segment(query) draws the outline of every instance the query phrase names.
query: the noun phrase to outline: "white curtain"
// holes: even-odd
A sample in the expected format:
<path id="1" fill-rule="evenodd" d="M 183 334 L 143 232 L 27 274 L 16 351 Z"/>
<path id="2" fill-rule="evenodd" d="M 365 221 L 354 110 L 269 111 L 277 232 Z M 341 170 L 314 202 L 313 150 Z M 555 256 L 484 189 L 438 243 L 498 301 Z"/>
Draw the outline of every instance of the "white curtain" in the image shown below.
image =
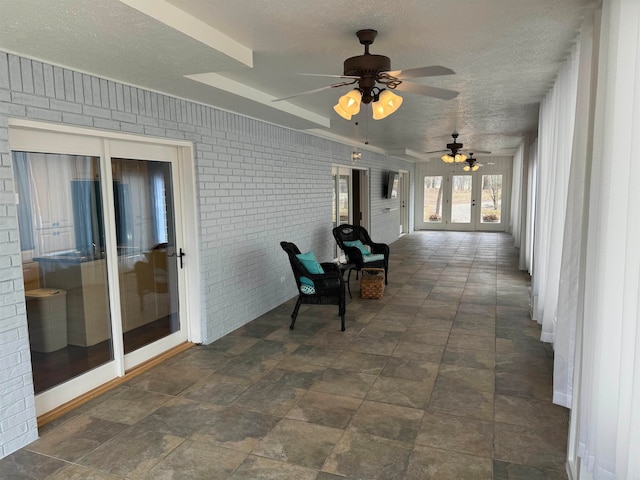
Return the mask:
<path id="1" fill-rule="evenodd" d="M 572 392 L 576 335 L 576 327 L 578 319 L 582 315 L 583 283 L 587 226 L 588 171 L 590 172 L 591 158 L 590 154 L 591 144 L 590 135 L 595 96 L 595 75 L 592 75 L 594 31 L 592 14 L 585 19 L 579 41 L 579 66 L 574 130 L 565 220 L 557 302 L 557 311 L 555 329 L 553 333 L 554 347 L 554 378 L 553 399 L 554 403 L 570 408 L 572 403 Z"/>
<path id="2" fill-rule="evenodd" d="M 593 133 L 593 153 L 586 262 L 584 311 L 578 400 L 572 411 L 572 422 L 578 421 L 579 453 L 584 471 L 595 479 L 640 479 L 640 220 L 637 206 L 640 181 L 640 33 L 640 2 L 636 0 L 608 0 L 603 3 L 596 108 Z"/>
<path id="3" fill-rule="evenodd" d="M 522 203 L 523 159 L 524 143 L 521 143 L 513 158 L 513 172 L 512 177 L 511 200 L 509 230 L 513 236 L 515 248 L 521 248 L 521 233 L 522 211 Z"/>
<path id="4" fill-rule="evenodd" d="M 532 287 L 532 317 L 542 324 L 541 340 L 552 343 L 555 339 L 555 332 L 559 282 L 571 158 L 576 111 L 579 48 L 579 42 L 561 69 L 552 89 L 541 103 L 539 118 L 537 164 L 538 188 L 536 194 L 534 256 Z"/>
<path id="5" fill-rule="evenodd" d="M 534 233 L 535 203 L 535 193 L 537 189 L 537 138 L 529 148 L 529 153 L 527 165 L 527 197 L 526 212 L 524 252 L 521 251 L 519 269 L 526 269 L 531 276 L 533 271 L 534 253 L 533 249 L 534 239 Z"/>

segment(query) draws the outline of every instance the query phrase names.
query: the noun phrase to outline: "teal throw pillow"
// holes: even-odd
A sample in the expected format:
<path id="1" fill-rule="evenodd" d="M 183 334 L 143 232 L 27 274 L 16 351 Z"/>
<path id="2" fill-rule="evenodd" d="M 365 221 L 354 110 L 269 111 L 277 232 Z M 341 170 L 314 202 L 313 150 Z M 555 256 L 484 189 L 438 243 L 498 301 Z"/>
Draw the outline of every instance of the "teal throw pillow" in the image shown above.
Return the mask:
<path id="1" fill-rule="evenodd" d="M 314 253 L 312 251 L 302 254 L 297 254 L 296 256 L 301 262 L 308 272 L 314 274 L 321 274 L 325 273 L 322 267 L 315 257 Z"/>
<path id="2" fill-rule="evenodd" d="M 371 253 L 370 252 L 367 248 L 360 240 L 355 240 L 357 241 L 347 241 L 343 242 L 345 246 L 354 247 L 356 247 L 361 251 L 362 255 L 368 255 Z"/>

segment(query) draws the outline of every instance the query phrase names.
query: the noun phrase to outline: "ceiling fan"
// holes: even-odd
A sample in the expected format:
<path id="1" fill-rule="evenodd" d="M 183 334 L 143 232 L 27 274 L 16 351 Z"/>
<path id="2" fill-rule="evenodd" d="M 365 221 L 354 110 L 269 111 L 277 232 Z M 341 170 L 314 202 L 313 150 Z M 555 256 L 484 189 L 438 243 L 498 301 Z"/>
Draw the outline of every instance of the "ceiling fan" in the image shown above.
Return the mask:
<path id="1" fill-rule="evenodd" d="M 456 141 L 459 135 L 458 133 L 452 133 L 453 142 L 446 145 L 446 149 L 427 152 L 424 152 L 428 154 L 434 153 L 438 153 L 447 152 L 440 158 L 446 163 L 452 163 L 454 162 L 459 163 L 467 161 L 467 156 L 463 152 L 471 151 L 469 148 L 465 149 L 463 148 L 463 144 Z M 488 154 L 492 153 L 489 151 L 485 151 L 474 149 L 473 150 L 475 153 Z M 474 155 L 471 152 L 470 155 Z M 473 159 L 474 161 L 477 159 Z"/>
<path id="2" fill-rule="evenodd" d="M 467 163 L 463 168 L 464 171 L 476 171 L 483 165 L 479 163 L 477 163 L 477 159 L 473 157 L 474 153 L 470 152 L 468 157 L 463 161 Z"/>
<path id="3" fill-rule="evenodd" d="M 280 101 L 307 94 L 316 93 L 321 91 L 350 85 L 354 85 L 354 89 L 342 96 L 334 109 L 339 115 L 348 120 L 360 111 L 360 104 L 367 104 L 372 103 L 374 119 L 381 119 L 396 111 L 402 102 L 402 98 L 391 91 L 393 90 L 418 94 L 447 100 L 455 98 L 459 93 L 452 90 L 418 84 L 406 81 L 407 78 L 434 76 L 454 74 L 453 70 L 440 66 L 433 66 L 391 71 L 389 57 L 369 53 L 369 48 L 377 35 L 377 31 L 372 29 L 359 30 L 356 34 L 360 42 L 364 47 L 364 54 L 346 59 L 344 63 L 344 75 L 307 74 L 303 75 L 331 77 L 346 79 L 344 81 L 316 89 L 302 92 L 285 97 L 273 100 Z"/>

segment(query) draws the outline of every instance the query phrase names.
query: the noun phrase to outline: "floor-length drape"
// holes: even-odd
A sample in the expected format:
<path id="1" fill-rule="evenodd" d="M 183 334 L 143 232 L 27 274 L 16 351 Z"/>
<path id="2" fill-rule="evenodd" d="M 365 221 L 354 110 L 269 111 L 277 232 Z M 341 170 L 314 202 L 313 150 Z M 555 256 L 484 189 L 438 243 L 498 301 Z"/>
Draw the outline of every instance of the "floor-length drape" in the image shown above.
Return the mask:
<path id="1" fill-rule="evenodd" d="M 579 41 L 579 66 L 576 111 L 566 209 L 558 292 L 556 323 L 554 335 L 554 378 L 553 399 L 554 403 L 570 408 L 572 401 L 572 393 L 576 331 L 576 324 L 582 315 L 583 285 L 587 224 L 588 174 L 590 170 L 591 158 L 590 154 L 592 121 L 595 98 L 595 75 L 592 75 L 593 55 L 594 30 L 592 14 L 585 19 Z"/>
<path id="2" fill-rule="evenodd" d="M 537 164 L 538 174 L 536 201 L 534 256 L 532 287 L 532 317 L 542 325 L 541 341 L 553 342 L 555 338 L 556 315 L 566 208 L 574 129 L 579 61 L 579 45 L 577 43 L 570 56 L 561 69 L 552 89 L 542 102 L 540 109 Z"/>
<path id="3" fill-rule="evenodd" d="M 596 109 L 594 121 L 592 176 L 591 175 L 582 349 L 578 402 L 572 412 L 572 422 L 578 421 L 579 449 L 583 470 L 596 479 L 640 479 L 640 221 L 637 206 L 640 181 L 640 54 L 640 3 L 636 0 L 610 0 L 603 3 Z"/>

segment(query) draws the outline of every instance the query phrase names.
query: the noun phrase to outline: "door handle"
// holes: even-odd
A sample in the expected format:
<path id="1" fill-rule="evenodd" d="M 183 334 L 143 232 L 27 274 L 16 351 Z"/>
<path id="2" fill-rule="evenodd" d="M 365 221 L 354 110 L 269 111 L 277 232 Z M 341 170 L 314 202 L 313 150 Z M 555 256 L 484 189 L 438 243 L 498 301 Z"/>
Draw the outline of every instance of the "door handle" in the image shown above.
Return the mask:
<path id="1" fill-rule="evenodd" d="M 186 254 L 181 247 L 178 254 L 174 253 L 175 254 L 170 254 L 167 256 L 172 257 L 176 256 L 175 257 L 179 258 L 180 262 L 180 268 L 182 269 L 184 268 L 183 261 L 183 257 L 187 256 L 186 255 Z"/>

